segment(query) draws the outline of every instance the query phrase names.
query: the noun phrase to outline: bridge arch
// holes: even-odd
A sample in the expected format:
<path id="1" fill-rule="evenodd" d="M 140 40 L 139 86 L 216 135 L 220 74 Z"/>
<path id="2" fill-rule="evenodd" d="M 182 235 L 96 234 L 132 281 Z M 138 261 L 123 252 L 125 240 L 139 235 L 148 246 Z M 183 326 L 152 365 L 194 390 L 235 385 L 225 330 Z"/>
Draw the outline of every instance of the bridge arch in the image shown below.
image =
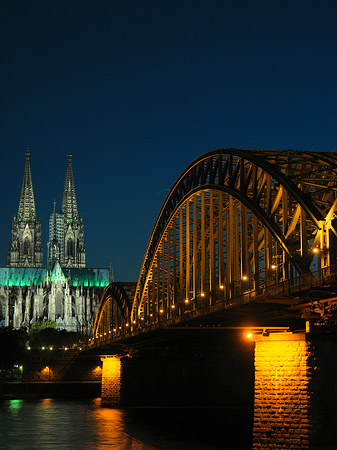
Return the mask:
<path id="1" fill-rule="evenodd" d="M 130 322 L 131 302 L 128 294 L 124 288 L 120 283 L 110 283 L 104 291 L 99 304 L 95 319 L 93 330 L 93 340 L 97 342 L 99 341 L 108 339 L 110 335 L 115 337 L 123 333 L 127 332 Z"/>
<path id="2" fill-rule="evenodd" d="M 336 205 L 337 158 L 334 153 L 301 152 L 295 151 L 222 149 L 206 153 L 191 163 L 180 176 L 172 188 L 161 210 L 153 229 L 143 262 L 132 308 L 132 323 L 139 320 L 150 323 L 154 315 L 172 317 L 179 307 L 179 314 L 184 314 L 184 307 L 192 301 L 202 303 L 202 296 L 210 303 L 215 294 L 230 298 L 241 290 L 257 289 L 285 278 L 290 278 L 330 264 L 329 242 L 331 233 L 335 235 L 334 220 Z"/>

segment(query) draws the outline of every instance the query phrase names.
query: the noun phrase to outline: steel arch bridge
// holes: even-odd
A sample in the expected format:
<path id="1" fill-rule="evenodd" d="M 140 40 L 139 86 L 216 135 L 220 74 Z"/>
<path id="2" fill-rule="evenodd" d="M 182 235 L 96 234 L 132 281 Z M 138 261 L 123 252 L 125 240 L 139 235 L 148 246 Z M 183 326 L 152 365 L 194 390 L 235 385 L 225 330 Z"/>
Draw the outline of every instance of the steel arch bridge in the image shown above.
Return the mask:
<path id="1" fill-rule="evenodd" d="M 101 339 L 108 334 L 113 339 L 138 330 L 146 330 L 160 324 L 179 323 L 189 312 L 201 310 L 209 305 L 220 304 L 225 308 L 235 303 L 234 299 L 246 294 L 259 293 L 283 282 L 291 282 L 300 276 L 331 267 L 336 264 L 337 234 L 337 153 L 282 150 L 242 150 L 229 148 L 211 151 L 199 157 L 188 166 L 179 177 L 166 198 L 153 229 L 146 251 L 134 295 L 129 300 L 119 285 L 110 285 L 103 294 L 96 317 L 93 339 Z"/>

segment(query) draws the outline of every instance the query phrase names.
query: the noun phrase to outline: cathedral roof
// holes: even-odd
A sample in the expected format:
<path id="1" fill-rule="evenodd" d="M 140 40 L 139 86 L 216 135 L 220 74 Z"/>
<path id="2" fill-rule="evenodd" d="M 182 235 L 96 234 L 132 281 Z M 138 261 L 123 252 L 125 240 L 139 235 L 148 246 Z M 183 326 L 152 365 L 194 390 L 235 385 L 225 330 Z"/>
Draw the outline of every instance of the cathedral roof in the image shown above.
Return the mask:
<path id="1" fill-rule="evenodd" d="M 26 154 L 26 159 L 22 184 L 19 204 L 18 213 L 18 220 L 28 221 L 35 220 L 36 216 L 35 203 L 33 189 L 31 173 L 29 157 L 30 155 L 29 149 L 27 149 Z"/>
<path id="2" fill-rule="evenodd" d="M 0 285 L 19 286 L 28 286 L 31 284 L 35 285 L 39 285 L 45 280 L 46 270 L 44 267 L 39 268 L 35 268 L 19 267 L 21 268 L 0 267 Z"/>
<path id="3" fill-rule="evenodd" d="M 65 280 L 69 281 L 70 286 L 106 287 L 109 283 L 109 269 L 105 268 L 94 268 L 72 269 L 62 269 L 57 262 L 52 271 L 51 271 L 44 267 L 37 268 L 17 267 L 13 268 L 5 267 L 0 267 L 0 286 L 19 286 L 42 285 L 40 284 L 46 281 L 59 281 L 64 282 Z"/>

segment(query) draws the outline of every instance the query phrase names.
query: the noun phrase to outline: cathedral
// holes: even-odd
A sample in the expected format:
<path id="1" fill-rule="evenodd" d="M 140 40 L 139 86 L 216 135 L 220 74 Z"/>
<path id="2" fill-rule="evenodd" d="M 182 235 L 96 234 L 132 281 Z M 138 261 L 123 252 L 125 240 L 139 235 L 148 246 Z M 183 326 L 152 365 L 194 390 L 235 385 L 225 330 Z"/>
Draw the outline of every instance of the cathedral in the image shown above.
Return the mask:
<path id="1" fill-rule="evenodd" d="M 84 242 L 83 220 L 78 213 L 72 164 L 70 151 L 69 151 L 61 206 L 59 214 L 54 201 L 53 212 L 49 220 L 49 241 L 47 245 L 47 264 L 43 265 L 43 253 L 41 237 L 41 221 L 36 212 L 30 164 L 30 153 L 27 148 L 25 165 L 17 215 L 14 215 L 7 258 L 7 267 L 0 267 L 0 326 L 18 329 L 23 327 L 28 329 L 35 321 L 49 320 L 57 323 L 57 328 L 72 331 L 79 331 L 86 334 L 91 332 L 100 298 L 105 288 L 112 280 L 112 268 L 86 268 L 86 256 Z"/>

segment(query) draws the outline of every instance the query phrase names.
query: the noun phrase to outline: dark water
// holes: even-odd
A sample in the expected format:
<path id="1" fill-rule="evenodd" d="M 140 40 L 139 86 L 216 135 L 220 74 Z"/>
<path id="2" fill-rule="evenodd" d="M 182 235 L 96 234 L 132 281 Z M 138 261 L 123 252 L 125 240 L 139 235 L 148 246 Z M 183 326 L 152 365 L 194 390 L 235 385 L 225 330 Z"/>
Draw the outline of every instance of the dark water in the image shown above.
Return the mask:
<path id="1" fill-rule="evenodd" d="M 5 400 L 0 403 L 0 449 L 9 450 L 63 450 L 72 449 L 91 450 L 120 449 L 135 450 L 164 449 L 199 450 L 203 449 L 246 450 L 251 449 L 251 433 L 252 411 L 246 408 L 141 408 L 116 409 L 101 407 L 100 399 L 80 401 L 74 400 L 42 399 L 33 401 L 25 400 Z"/>

